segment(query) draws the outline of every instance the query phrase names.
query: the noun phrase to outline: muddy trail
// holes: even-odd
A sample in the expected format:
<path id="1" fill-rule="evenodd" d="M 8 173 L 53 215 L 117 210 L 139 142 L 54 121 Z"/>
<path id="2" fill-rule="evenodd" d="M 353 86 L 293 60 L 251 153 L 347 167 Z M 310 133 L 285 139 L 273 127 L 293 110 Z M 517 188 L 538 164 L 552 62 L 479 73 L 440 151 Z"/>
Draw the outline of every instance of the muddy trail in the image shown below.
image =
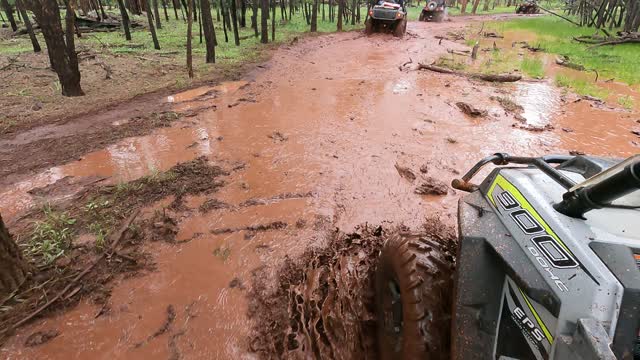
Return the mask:
<path id="1" fill-rule="evenodd" d="M 109 358 L 127 359 L 160 358 L 178 359 L 278 357 L 291 349 L 290 356 L 367 353 L 371 348 L 368 280 L 383 234 L 402 225 L 410 230 L 421 230 L 428 218 L 454 228 L 457 201 L 461 194 L 446 185 L 483 156 L 497 152 L 525 155 L 577 152 L 622 157 L 637 152 L 637 112 L 612 109 L 589 100 L 568 99 L 548 81 L 521 81 L 504 85 L 412 69 L 416 63 L 433 63 L 449 49 L 465 49 L 464 45 L 452 40 L 438 40 L 474 21 L 487 21 L 480 17 L 436 24 L 411 22 L 402 41 L 382 33 L 369 37 L 353 32 L 301 39 L 276 51 L 272 59 L 244 80 L 193 89 L 149 102 L 146 113 L 113 110 L 99 115 L 104 123 L 125 129 L 116 137 L 103 131 L 93 139 L 87 118 L 64 124 L 64 128 L 41 127 L 0 141 L 0 160 L 18 160 L 23 147 L 41 161 L 15 166 L 2 178 L 0 213 L 19 240 L 29 236 L 29 228 L 45 203 L 58 204 L 66 209 L 100 190 L 132 195 L 118 207 L 117 225 L 135 208 L 142 210 L 136 223 L 144 232 L 129 253 L 145 258 L 143 271 L 108 277 L 108 296 L 97 304 L 88 287 L 66 295 L 75 305 L 56 309 L 18 329 L 0 350 L 1 357 L 10 359 Z M 343 350 L 308 322 L 299 322 L 295 335 L 280 322 L 296 313 L 296 294 L 303 294 L 300 306 L 317 315 L 321 305 L 311 303 L 329 273 L 334 285 L 359 289 L 352 308 L 336 315 L 351 321 L 332 325 L 336 333 L 352 333 Z M 173 182 L 185 164 L 207 164 L 190 175 L 205 180 Z M 75 242 L 95 243 L 96 234 L 78 227 Z M 336 289 L 333 299 L 339 304 L 355 294 Z M 459 103 L 473 104 L 481 116 L 466 115 Z M 149 182 L 163 185 L 167 192 L 145 191 L 142 187 Z M 67 138 L 77 130 L 99 146 L 83 144 L 83 137 Z M 257 341 L 256 334 L 271 334 L 268 343 Z M 278 328 L 269 329 L 271 316 L 278 319 Z M 334 281 L 343 270 L 345 283 Z"/>

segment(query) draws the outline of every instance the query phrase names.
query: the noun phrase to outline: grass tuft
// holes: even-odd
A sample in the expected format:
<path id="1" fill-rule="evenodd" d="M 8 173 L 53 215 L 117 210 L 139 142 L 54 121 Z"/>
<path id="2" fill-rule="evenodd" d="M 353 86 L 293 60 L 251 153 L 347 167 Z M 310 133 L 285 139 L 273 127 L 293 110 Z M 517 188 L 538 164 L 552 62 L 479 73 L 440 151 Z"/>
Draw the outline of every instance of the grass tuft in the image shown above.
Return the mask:
<path id="1" fill-rule="evenodd" d="M 57 212 L 48 205 L 43 208 L 45 219 L 36 223 L 33 228 L 27 251 L 33 257 L 39 259 L 43 265 L 48 265 L 54 262 L 58 257 L 62 256 L 69 247 L 74 234 L 73 233 L 72 226 L 76 223 L 76 219 L 70 217 L 68 213 L 64 212 Z"/>

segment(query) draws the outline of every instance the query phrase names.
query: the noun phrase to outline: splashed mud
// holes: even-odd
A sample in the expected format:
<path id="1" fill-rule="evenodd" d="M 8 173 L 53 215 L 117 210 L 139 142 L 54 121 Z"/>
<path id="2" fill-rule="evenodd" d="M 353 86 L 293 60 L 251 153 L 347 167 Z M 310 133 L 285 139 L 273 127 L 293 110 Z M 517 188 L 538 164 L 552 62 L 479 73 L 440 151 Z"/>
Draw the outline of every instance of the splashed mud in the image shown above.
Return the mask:
<path id="1" fill-rule="evenodd" d="M 158 237 L 172 240 L 140 243 L 140 251 L 151 255 L 156 270 L 139 277 L 113 280 L 108 312 L 96 318 L 102 307 L 83 297 L 76 308 L 26 325 L 0 349 L 1 358 L 99 358 L 134 359 L 157 358 L 254 358 L 251 347 L 268 357 L 291 350 L 292 354 L 316 350 L 336 354 L 310 322 L 300 322 L 296 330 L 309 332 L 309 337 L 280 338 L 271 345 L 249 342 L 253 320 L 246 315 L 257 274 L 266 281 L 264 291 L 271 293 L 285 258 L 293 269 L 311 248 L 332 243 L 326 236 L 338 227 L 341 233 L 353 233 L 359 224 L 380 224 L 386 229 L 402 224 L 413 230 L 421 227 L 427 215 L 438 213 L 446 224 L 453 225 L 459 193 L 450 189 L 446 195 L 416 195 L 417 180 L 427 176 L 447 184 L 483 156 L 500 151 L 527 156 L 578 150 L 597 155 L 626 156 L 637 152 L 637 136 L 631 132 L 638 114 L 591 107 L 590 101 L 561 100 L 551 84 L 509 84 L 496 86 L 474 80 L 416 71 L 399 71 L 397 67 L 411 59 L 428 63 L 462 44 L 434 38 L 463 27 L 471 20 L 460 18 L 448 23 L 409 23 L 409 35 L 403 41 L 381 33 L 369 37 L 353 32 L 308 38 L 276 51 L 272 60 L 245 81 L 198 88 L 149 103 L 150 110 L 175 112 L 183 115 L 165 127 L 76 153 L 65 153 L 64 162 L 36 162 L 0 180 L 1 211 L 9 226 L 34 220 L 29 214 L 44 204 L 70 200 L 91 184 L 116 188 L 141 177 L 160 174 L 178 164 L 202 157 L 226 170 L 225 185 L 214 192 L 183 193 L 177 206 L 169 207 L 178 194 L 161 194 L 153 204 L 142 204 L 150 226 L 157 224 Z M 334 261 L 319 257 L 318 267 L 338 264 L 364 286 L 366 269 L 358 267 L 361 251 L 369 265 L 378 245 L 373 236 L 370 244 L 357 244 L 345 234 L 332 250 L 317 250 L 315 254 L 343 249 L 345 256 Z M 553 125 L 555 129 L 538 133 L 512 127 L 515 117 L 490 97 L 511 95 L 531 120 Z M 52 141 L 65 135 L 61 129 L 45 136 L 47 129 L 36 129 L 0 143 L 1 159 L 20 159 L 19 148 L 7 142 L 18 142 L 27 147 L 45 137 Z M 24 347 L 24 341 L 32 332 L 55 330 L 59 335 L 36 347 Z M 487 110 L 487 118 L 467 118 L 455 104 L 462 101 Z M 307 291 L 300 273 L 290 289 L 310 298 L 326 294 Z M 363 324 L 326 322 L 335 335 Z M 168 305 L 173 305 L 175 317 L 167 331 L 149 339 L 166 322 Z M 328 282 L 327 272 L 309 270 L 305 282 Z M 103 114 L 113 126 L 127 126 L 132 117 L 115 118 Z M 354 339 L 354 351 L 368 351 L 370 345 L 366 339 Z M 396 163 L 416 177 L 409 182 L 397 171 Z M 320 311 L 307 301 L 298 313 Z M 352 304 L 351 312 L 364 311 L 365 302 Z M 287 312 L 298 308 L 286 295 Z M 46 159 L 45 147 L 33 157 Z M 344 303 L 344 296 L 333 299 Z"/>

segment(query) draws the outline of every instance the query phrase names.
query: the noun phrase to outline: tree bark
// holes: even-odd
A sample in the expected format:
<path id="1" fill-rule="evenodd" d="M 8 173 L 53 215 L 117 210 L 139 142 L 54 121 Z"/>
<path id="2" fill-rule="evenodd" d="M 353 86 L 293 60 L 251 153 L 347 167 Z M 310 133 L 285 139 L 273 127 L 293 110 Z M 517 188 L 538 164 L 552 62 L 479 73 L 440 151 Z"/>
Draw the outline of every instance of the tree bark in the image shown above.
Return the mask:
<path id="1" fill-rule="evenodd" d="M 209 0 L 201 0 L 201 23 L 203 27 L 206 45 L 206 63 L 215 63 L 215 47 L 217 43 L 215 35 L 215 31 L 211 14 L 210 4 Z"/>
<path id="2" fill-rule="evenodd" d="M 123 0 L 118 0 L 118 3 L 120 10 L 122 20 L 122 24 L 124 29 L 126 41 L 127 40 L 131 41 L 130 23 L 129 17 L 125 6 Z"/>
<path id="3" fill-rule="evenodd" d="M 159 11 L 158 0 L 153 0 L 153 8 L 155 21 L 157 29 L 162 29 L 161 20 L 160 21 Z"/>
<path id="4" fill-rule="evenodd" d="M 224 6 L 224 0 L 220 0 L 220 9 L 222 13 L 223 29 L 225 38 L 225 42 L 228 42 L 228 36 L 227 29 L 231 27 L 230 23 L 229 14 L 225 7 Z"/>
<path id="5" fill-rule="evenodd" d="M 187 31 L 186 57 L 186 62 L 189 79 L 194 77 L 193 71 L 192 60 L 192 31 L 193 15 L 192 17 L 193 9 L 193 2 L 190 0 L 188 0 L 187 13 L 188 22 Z"/>
<path id="6" fill-rule="evenodd" d="M 240 26 L 241 28 L 245 28 L 246 26 L 246 5 L 245 0 L 240 0 L 240 11 L 241 15 L 240 20 Z"/>
<path id="7" fill-rule="evenodd" d="M 318 0 L 313 0 L 313 4 L 311 16 L 311 26 L 310 31 L 313 32 L 317 32 L 318 12 Z"/>
<path id="8" fill-rule="evenodd" d="M 257 38 L 259 35 L 257 20 L 258 6 L 258 0 L 252 0 L 252 10 L 251 21 L 251 25 L 254 30 L 255 37 Z"/>
<path id="9" fill-rule="evenodd" d="M 73 8 L 69 5 L 69 1 L 64 1 L 67 3 L 66 30 L 67 35 L 65 40 L 65 33 L 62 27 L 60 17 L 60 10 L 56 1 L 42 0 L 24 0 L 23 2 L 28 9 L 32 11 L 40 27 L 46 43 L 50 61 L 52 67 L 58 76 L 62 89 L 63 96 L 82 96 L 84 94 L 80 85 L 81 75 L 78 67 L 77 56 L 75 50 L 73 34 L 75 15 Z"/>
<path id="10" fill-rule="evenodd" d="M 347 0 L 338 0 L 338 12 L 337 27 L 337 31 L 342 31 L 343 29 L 344 6 L 344 2 Z"/>
<path id="11" fill-rule="evenodd" d="M 162 5 L 164 12 L 165 16 L 165 20 L 168 21 L 169 21 L 169 18 L 167 6 L 167 0 L 162 0 Z"/>
<path id="12" fill-rule="evenodd" d="M 473 3 L 472 14 L 476 15 L 477 9 L 479 5 L 480 0 L 474 0 Z"/>
<path id="13" fill-rule="evenodd" d="M 271 17 L 272 22 L 272 26 L 271 30 L 272 34 L 272 42 L 275 42 L 276 22 L 276 7 L 275 0 L 271 0 L 272 10 L 272 19 Z"/>
<path id="14" fill-rule="evenodd" d="M 461 14 L 466 14 L 466 10 L 468 2 L 468 0 L 462 0 L 461 7 Z M 508 0 L 510 1 L 512 0 Z"/>
<path id="15" fill-rule="evenodd" d="M 352 0 L 351 17 L 351 25 L 355 25 L 355 21 L 356 9 L 357 0 Z"/>
<path id="16" fill-rule="evenodd" d="M 103 3 L 102 5 L 102 0 L 97 0 L 98 6 L 100 10 L 101 16 L 103 20 L 107 18 L 107 16 L 104 10 Z M 96 11 L 97 13 L 97 10 Z"/>
<path id="17" fill-rule="evenodd" d="M 20 0 L 16 0 L 16 7 L 22 18 L 32 43 L 33 48 L 36 53 L 41 51 L 41 48 L 33 30 L 31 22 L 24 6 Z"/>
<path id="18" fill-rule="evenodd" d="M 231 17 L 233 28 L 235 45 L 239 47 L 240 43 L 238 28 L 237 9 L 235 0 L 231 0 L 231 7 L 230 9 L 231 13 Z"/>
<path id="19" fill-rule="evenodd" d="M 152 10 L 150 2 L 152 0 L 145 0 L 146 2 L 146 11 L 148 22 L 149 29 L 152 36 L 153 44 L 154 42 L 154 47 L 156 50 L 160 50 L 160 47 L 156 33 L 153 20 Z"/>
<path id="20" fill-rule="evenodd" d="M 178 10 L 180 2 L 176 0 L 172 0 L 173 9 L 174 11 L 176 21 L 177 20 L 179 20 Z"/>
<path id="21" fill-rule="evenodd" d="M 8 2 L 8 0 L 0 0 L 0 2 L 7 16 L 8 21 L 9 19 L 10 25 L 11 27 L 14 32 L 18 30 L 18 28 L 15 19 L 13 15 L 13 10 L 11 6 Z"/>
<path id="22" fill-rule="evenodd" d="M 14 241 L 11 235 L 5 225 L 0 214 L 0 301 L 6 299 L 8 295 L 17 290 L 27 277 L 30 268 L 28 264 L 24 259 L 19 248 Z"/>
<path id="23" fill-rule="evenodd" d="M 261 43 L 265 44 L 268 43 L 268 24 L 269 4 L 269 0 L 261 0 Z"/>

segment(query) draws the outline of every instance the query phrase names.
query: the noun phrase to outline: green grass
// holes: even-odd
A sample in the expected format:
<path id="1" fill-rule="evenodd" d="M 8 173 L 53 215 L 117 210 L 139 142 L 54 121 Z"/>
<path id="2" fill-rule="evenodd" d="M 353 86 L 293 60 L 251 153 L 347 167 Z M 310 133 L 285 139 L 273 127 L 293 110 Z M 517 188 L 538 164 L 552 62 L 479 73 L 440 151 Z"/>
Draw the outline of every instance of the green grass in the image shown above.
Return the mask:
<path id="1" fill-rule="evenodd" d="M 48 205 L 43 208 L 43 212 L 45 217 L 43 221 L 36 222 L 33 228 L 28 246 L 27 252 L 35 258 L 39 259 L 42 264 L 47 265 L 52 263 L 59 257 L 63 255 L 66 249 L 70 246 L 73 235 L 72 227 L 76 223 L 76 219 L 72 218 L 66 212 L 57 212 Z"/>
<path id="2" fill-rule="evenodd" d="M 545 73 L 544 69 L 544 65 L 542 61 L 538 58 L 526 56 L 520 64 L 520 70 L 526 74 L 533 78 L 543 78 Z"/>
<path id="3" fill-rule="evenodd" d="M 556 86 L 570 88 L 576 93 L 582 95 L 586 95 L 591 96 L 605 100 L 609 95 L 609 91 L 594 84 L 593 82 L 582 79 L 578 79 L 564 75 L 558 74 L 555 79 Z"/>
<path id="4" fill-rule="evenodd" d="M 640 83 L 640 73 L 638 69 L 638 59 L 640 59 L 640 47 L 635 44 L 626 44 L 598 47 L 589 49 L 589 45 L 576 42 L 571 38 L 584 35 L 593 35 L 595 31 L 593 28 L 579 27 L 555 17 L 535 17 L 494 23 L 490 26 L 501 32 L 512 30 L 524 30 L 535 32 L 540 39 L 536 42 L 547 52 L 567 56 L 574 63 L 583 65 L 588 70 L 597 70 L 602 78 L 612 78 L 632 85 Z"/>
<path id="5" fill-rule="evenodd" d="M 161 19 L 162 29 L 156 29 L 161 49 L 155 51 L 150 33 L 147 29 L 132 29 L 132 40 L 127 42 L 122 31 L 85 33 L 81 38 L 76 40 L 77 50 L 88 47 L 99 53 L 106 52 L 117 54 L 141 56 L 148 54 L 160 54 L 183 58 L 186 51 L 186 41 L 187 25 L 182 19 L 176 20 L 171 13 L 170 20 L 166 21 L 163 15 Z M 239 47 L 234 44 L 233 31 L 228 29 L 229 42 L 225 42 L 222 23 L 216 20 L 216 12 L 212 8 L 212 15 L 218 43 L 216 50 L 216 60 L 221 62 L 230 63 L 255 60 L 259 59 L 260 49 L 264 47 L 260 42 L 259 38 L 254 37 L 254 31 L 250 26 L 251 9 L 247 11 L 247 27 L 239 29 L 239 36 L 246 39 L 241 39 Z M 278 9 L 276 16 L 276 43 L 286 42 L 303 33 L 309 32 L 309 28 L 301 12 L 296 12 L 292 18 L 282 25 Z M 10 56 L 33 51 L 27 34 L 0 41 L 0 55 Z M 193 26 L 193 58 L 205 57 L 206 49 L 204 42 L 200 43 L 199 30 L 199 23 L 195 22 Z M 325 11 L 327 14 L 326 21 L 322 21 L 320 8 L 318 19 L 318 32 L 323 33 L 336 31 L 336 23 L 328 22 L 328 6 Z M 362 7 L 361 12 L 361 23 L 353 25 L 349 22 L 343 23 L 343 30 L 347 31 L 364 27 L 364 17 L 366 13 L 366 7 Z M 131 20 L 139 23 L 146 24 L 146 16 L 141 16 L 130 14 Z M 43 38 L 39 32 L 37 36 L 44 52 L 45 43 Z M 269 20 L 269 41 L 271 44 L 271 20 Z M 106 11 L 111 14 L 119 16 L 119 11 Z M 258 22 L 260 18 L 260 12 L 258 12 Z"/>
<path id="6" fill-rule="evenodd" d="M 617 101 L 619 105 L 620 105 L 626 109 L 628 110 L 632 110 L 634 107 L 634 100 L 632 96 L 628 95 L 624 96 L 622 96 L 618 97 Z"/>

